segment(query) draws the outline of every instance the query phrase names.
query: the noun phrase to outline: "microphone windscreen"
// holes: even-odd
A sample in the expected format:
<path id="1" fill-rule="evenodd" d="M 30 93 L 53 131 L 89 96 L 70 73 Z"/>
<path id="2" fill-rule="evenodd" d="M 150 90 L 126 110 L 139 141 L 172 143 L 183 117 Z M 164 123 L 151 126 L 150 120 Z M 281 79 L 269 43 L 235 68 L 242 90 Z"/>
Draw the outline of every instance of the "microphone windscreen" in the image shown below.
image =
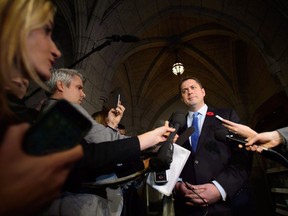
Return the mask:
<path id="1" fill-rule="evenodd" d="M 172 114 L 169 120 L 169 122 L 173 125 L 178 124 L 180 128 L 181 127 L 185 126 L 186 122 L 186 118 L 184 113 L 178 111 L 173 113 Z"/>
<path id="2" fill-rule="evenodd" d="M 216 130 L 214 136 L 217 141 L 224 142 L 226 141 L 226 135 L 228 135 L 228 134 L 227 130 Z"/>
<path id="3" fill-rule="evenodd" d="M 184 144 L 189 138 L 193 133 L 195 130 L 193 126 L 191 126 L 181 133 L 176 141 L 176 145 L 177 144 L 181 146 L 184 145 Z"/>
<path id="4" fill-rule="evenodd" d="M 150 169 L 157 172 L 166 170 L 170 168 L 170 165 L 173 159 L 173 152 L 174 146 L 170 142 L 166 141 L 162 143 L 160 148 L 157 153 L 156 157 L 151 157 L 149 164 Z"/>
<path id="5" fill-rule="evenodd" d="M 179 127 L 183 127 L 185 125 L 186 119 L 184 114 L 180 112 L 174 112 L 171 116 L 169 120 L 170 124 L 176 129 L 173 133 L 170 134 L 166 141 L 161 144 L 161 146 L 158 151 L 156 157 L 152 157 L 149 162 L 150 169 L 157 172 L 166 170 L 170 168 L 170 165 L 173 159 L 173 151 L 174 147 L 172 143 L 172 141 L 176 134 Z"/>

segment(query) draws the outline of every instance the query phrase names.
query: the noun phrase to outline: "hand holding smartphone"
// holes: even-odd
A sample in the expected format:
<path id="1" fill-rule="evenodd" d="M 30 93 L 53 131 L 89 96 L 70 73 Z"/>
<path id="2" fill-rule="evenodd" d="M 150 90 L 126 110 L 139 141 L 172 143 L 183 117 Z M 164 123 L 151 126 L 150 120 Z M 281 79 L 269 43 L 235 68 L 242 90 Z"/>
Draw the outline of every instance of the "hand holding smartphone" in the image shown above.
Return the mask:
<path id="1" fill-rule="evenodd" d="M 43 155 L 60 151 L 63 151 L 71 148 L 78 144 L 81 139 L 85 136 L 92 126 L 91 122 L 74 107 L 68 102 L 64 100 L 59 100 L 48 110 L 44 113 L 34 125 L 33 124 L 24 137 L 23 150 L 27 153 L 33 155 Z"/>

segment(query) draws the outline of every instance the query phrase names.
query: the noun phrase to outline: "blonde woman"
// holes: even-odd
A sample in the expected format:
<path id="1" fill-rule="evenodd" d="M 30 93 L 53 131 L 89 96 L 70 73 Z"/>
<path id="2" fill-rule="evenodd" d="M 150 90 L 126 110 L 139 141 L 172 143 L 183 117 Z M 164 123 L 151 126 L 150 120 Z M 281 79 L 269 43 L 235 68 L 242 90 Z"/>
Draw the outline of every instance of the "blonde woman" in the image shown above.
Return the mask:
<path id="1" fill-rule="evenodd" d="M 27 155 L 23 152 L 21 147 L 23 136 L 29 127 L 28 124 L 19 124 L 19 121 L 8 108 L 5 90 L 17 91 L 21 86 L 15 84 L 12 80 L 18 77 L 31 79 L 44 89 L 45 87 L 42 81 L 50 78 L 50 69 L 55 61 L 61 54 L 54 43 L 51 38 L 55 9 L 52 3 L 47 0 L 0 0 L 0 79 L 0 186 L 0 215 L 24 215 L 31 214 L 45 205 L 58 196 L 61 188 L 68 174 L 73 163 L 81 158 L 83 153 L 82 149 L 79 145 L 72 149 L 64 152 L 52 154 L 48 156 L 34 157 Z"/>

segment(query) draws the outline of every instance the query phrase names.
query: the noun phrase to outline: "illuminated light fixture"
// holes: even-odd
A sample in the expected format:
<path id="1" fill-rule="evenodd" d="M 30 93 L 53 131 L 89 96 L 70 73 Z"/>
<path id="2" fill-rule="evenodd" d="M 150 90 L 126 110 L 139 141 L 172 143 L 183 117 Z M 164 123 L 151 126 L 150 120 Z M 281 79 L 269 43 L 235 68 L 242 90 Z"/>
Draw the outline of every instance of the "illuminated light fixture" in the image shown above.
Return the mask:
<path id="1" fill-rule="evenodd" d="M 178 75 L 182 75 L 185 69 L 183 63 L 180 62 L 176 51 L 175 50 L 176 56 L 176 64 L 175 62 L 172 66 L 172 70 L 173 74 Z"/>
<path id="2" fill-rule="evenodd" d="M 178 63 L 173 64 L 172 68 L 172 72 L 176 75 L 182 75 L 185 69 L 183 64 L 180 62 L 176 62 Z"/>

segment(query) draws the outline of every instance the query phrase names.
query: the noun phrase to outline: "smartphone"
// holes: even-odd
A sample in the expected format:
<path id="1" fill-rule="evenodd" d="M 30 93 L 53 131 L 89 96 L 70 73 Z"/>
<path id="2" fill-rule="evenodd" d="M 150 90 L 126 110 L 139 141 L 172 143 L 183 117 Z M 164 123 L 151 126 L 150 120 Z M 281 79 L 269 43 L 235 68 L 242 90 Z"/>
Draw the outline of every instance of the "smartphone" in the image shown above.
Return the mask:
<path id="1" fill-rule="evenodd" d="M 223 122 L 224 119 L 218 115 L 215 115 L 215 116 L 219 121 Z"/>
<path id="2" fill-rule="evenodd" d="M 118 95 L 117 102 L 117 106 L 115 107 L 119 107 L 118 106 L 121 102 L 121 98 L 119 97 L 121 97 L 119 93 Z"/>
<path id="3" fill-rule="evenodd" d="M 167 183 L 168 181 L 168 177 L 166 173 L 166 171 L 162 171 L 158 172 L 154 172 L 154 181 L 156 185 L 163 185 Z"/>
<path id="4" fill-rule="evenodd" d="M 24 137 L 23 145 L 23 149 L 27 154 L 36 155 L 45 155 L 47 154 L 66 150 L 71 148 L 78 144 L 81 139 L 85 136 L 92 126 L 91 122 L 82 114 L 74 107 L 68 102 L 64 100 L 59 100 L 42 115 L 40 117 L 36 122 L 27 132 Z"/>

